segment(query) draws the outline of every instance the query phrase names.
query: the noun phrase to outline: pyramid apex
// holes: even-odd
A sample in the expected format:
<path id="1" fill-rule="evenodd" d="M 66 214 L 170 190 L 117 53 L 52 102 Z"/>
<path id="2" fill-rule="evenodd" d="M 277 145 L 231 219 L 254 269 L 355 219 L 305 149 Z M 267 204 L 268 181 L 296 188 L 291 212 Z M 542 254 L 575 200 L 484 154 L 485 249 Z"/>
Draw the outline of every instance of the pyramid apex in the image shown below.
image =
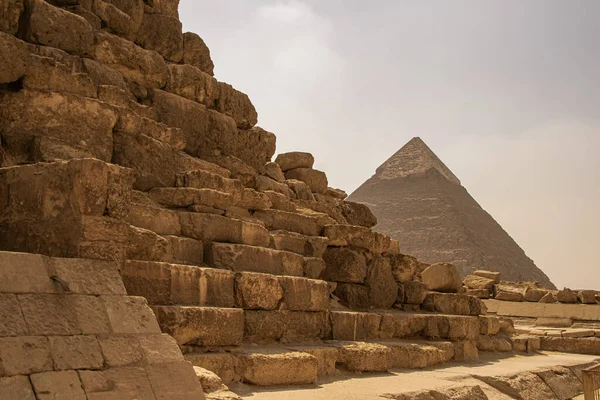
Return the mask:
<path id="1" fill-rule="evenodd" d="M 376 176 L 382 179 L 393 179 L 405 177 L 418 174 L 422 174 L 432 169 L 436 169 L 443 177 L 460 186 L 460 181 L 452 172 L 435 154 L 420 137 L 414 137 L 379 167 L 376 172 Z"/>

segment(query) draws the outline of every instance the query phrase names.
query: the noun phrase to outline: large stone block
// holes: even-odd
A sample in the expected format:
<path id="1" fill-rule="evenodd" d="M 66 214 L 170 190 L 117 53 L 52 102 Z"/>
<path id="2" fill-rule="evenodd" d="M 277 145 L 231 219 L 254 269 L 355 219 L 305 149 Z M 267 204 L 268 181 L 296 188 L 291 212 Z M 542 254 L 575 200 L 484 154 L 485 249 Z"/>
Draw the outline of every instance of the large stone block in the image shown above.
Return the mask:
<path id="1" fill-rule="evenodd" d="M 275 341 L 287 342 L 310 339 L 326 339 L 330 338 L 331 332 L 331 328 L 329 320 L 329 314 L 325 312 L 279 311 L 272 311 L 246 310 L 245 313 L 244 340 L 254 343 L 269 343 Z"/>
<path id="2" fill-rule="evenodd" d="M 113 129 L 117 121 L 117 114 L 113 108 L 104 103 L 74 95 L 51 92 L 26 91 L 8 93 L 3 96 L 0 112 L 0 122 L 3 127 L 2 136 L 4 149 L 21 162 L 32 161 L 51 161 L 55 159 L 76 158 L 96 158 L 107 162 L 111 161 L 113 149 Z"/>
<path id="3" fill-rule="evenodd" d="M 312 168 L 314 163 L 314 158 L 311 153 L 297 152 L 291 152 L 287 153 L 282 153 L 278 155 L 275 161 L 279 165 L 281 169 L 285 172 L 289 170 L 300 168 Z"/>
<path id="4" fill-rule="evenodd" d="M 152 50 L 157 52 L 167 60 L 173 62 L 180 62 L 183 57 L 183 40 L 182 25 L 178 18 L 167 15 L 155 13 L 145 13 L 140 27 L 137 34 L 136 42 L 146 49 Z"/>
<path id="5" fill-rule="evenodd" d="M 379 255 L 374 255 L 367 265 L 367 271 L 365 283 L 369 291 L 369 302 L 371 307 L 382 309 L 391 308 L 397 299 L 398 293 L 398 285 L 394 279 L 390 263 L 388 259 Z"/>
<path id="6" fill-rule="evenodd" d="M 85 400 L 87 399 L 77 372 L 73 370 L 68 371 L 53 371 L 35 374 L 32 374 L 30 378 L 33 387 L 39 400 L 49 400 L 63 398 L 77 400 Z"/>
<path id="7" fill-rule="evenodd" d="M 146 370 L 157 400 L 184 399 L 193 399 L 204 400 L 204 395 L 203 390 L 191 364 L 184 361 L 185 362 L 172 363 L 146 366 Z"/>
<path id="8" fill-rule="evenodd" d="M 400 254 L 390 254 L 386 255 L 389 259 L 392 269 L 392 273 L 396 281 L 399 282 L 411 281 L 414 280 L 416 275 L 419 268 L 419 261 L 414 257 L 406 255 Z"/>
<path id="9" fill-rule="evenodd" d="M 111 368 L 104 371 L 80 371 L 79 373 L 83 387 L 89 398 L 96 399 L 108 398 L 121 399 L 151 399 L 155 398 L 153 389 L 148 377 L 148 373 L 143 367 L 127 367 Z"/>
<path id="10" fill-rule="evenodd" d="M 0 294 L 0 337 L 17 336 L 25 336 L 28 331 L 25 321 L 21 312 L 20 306 L 15 295 L 13 294 Z"/>
<path id="11" fill-rule="evenodd" d="M 330 247 L 323 253 L 323 258 L 327 266 L 323 273 L 323 278 L 329 281 L 355 283 L 362 283 L 366 277 L 367 271 L 366 259 L 362 253 L 358 251 L 343 247 Z"/>
<path id="12" fill-rule="evenodd" d="M 49 337 L 50 348 L 55 370 L 88 369 L 92 370 L 104 368 L 104 359 L 96 336 L 87 336 L 81 335 L 79 336 L 57 336 Z"/>
<path id="13" fill-rule="evenodd" d="M 316 170 L 309 168 L 296 168 L 285 172 L 286 179 L 295 179 L 306 183 L 310 188 L 312 192 L 317 193 L 324 193 L 327 191 L 328 183 L 327 178 L 324 172 Z"/>
<path id="14" fill-rule="evenodd" d="M 283 295 L 283 290 L 276 276 L 270 274 L 266 274 L 245 272 L 236 273 L 235 282 L 236 302 L 238 306 L 244 309 L 251 309 L 274 310 L 278 308 Z"/>
<path id="15" fill-rule="evenodd" d="M 190 32 L 183 33 L 183 43 L 184 47 L 183 51 L 183 63 L 191 65 L 199 69 L 209 75 L 214 76 L 214 64 L 211 58 L 209 48 L 201 38 L 197 34 Z"/>
<path id="16" fill-rule="evenodd" d="M 234 205 L 235 201 L 234 197 L 230 194 L 211 189 L 180 188 L 172 188 L 154 188 L 149 193 L 150 197 L 158 203 L 168 207 L 185 208 L 196 205 L 205 206 L 224 210 Z"/>
<path id="17" fill-rule="evenodd" d="M 377 219 L 368 206 L 364 204 L 349 201 L 345 201 L 341 203 L 341 209 L 344 216 L 348 224 L 370 228 L 377 225 Z M 328 193 L 332 189 L 328 188 Z M 345 199 L 345 192 L 343 197 Z"/>
<path id="18" fill-rule="evenodd" d="M 126 78 L 146 88 L 163 88 L 167 81 L 168 73 L 167 66 L 163 58 L 156 52 L 144 49 L 127 40 L 121 38 L 117 36 L 106 33 L 96 33 L 96 43 L 91 54 L 91 58 L 119 72 Z"/>
<path id="19" fill-rule="evenodd" d="M 169 92 L 201 104 L 208 108 L 214 108 L 220 93 L 220 86 L 215 78 L 190 65 L 185 64 L 181 65 L 177 64 L 168 65 L 169 74 L 165 91 Z M 235 124 L 231 125 L 235 128 Z"/>
<path id="20" fill-rule="evenodd" d="M 432 292 L 427 295 L 423 303 L 422 308 L 429 311 L 441 312 L 445 314 L 462 315 L 469 315 L 476 316 L 481 313 L 481 306 L 479 300 L 470 296 L 460 294 L 446 293 L 436 293 Z"/>
<path id="21" fill-rule="evenodd" d="M 267 273 L 277 275 L 304 276 L 304 258 L 297 254 L 290 252 L 274 250 L 262 247 L 223 243 L 213 243 L 207 253 L 207 261 L 212 265 L 218 268 L 222 268 L 231 269 L 235 271 L 241 271 Z"/>
<path id="22" fill-rule="evenodd" d="M 474 275 L 468 275 L 463 282 L 466 287 L 470 289 L 485 289 L 490 290 L 494 288 L 495 282 L 494 280 Z"/>
<path id="23" fill-rule="evenodd" d="M 244 354 L 240 356 L 240 364 L 242 372 L 242 378 L 244 382 L 262 386 L 285 385 L 304 385 L 313 383 L 317 378 L 318 365 L 316 357 L 306 353 L 300 352 L 288 352 L 277 354 Z"/>
<path id="24" fill-rule="evenodd" d="M 434 264 L 426 268 L 421 274 L 423 283 L 425 283 L 429 290 L 452 293 L 458 293 L 463 285 L 457 269 L 454 265 L 447 263 L 437 263 L 439 264 Z"/>
<path id="25" fill-rule="evenodd" d="M 236 243 L 256 246 L 267 247 L 270 240 L 269 232 L 261 225 L 240 220 L 212 214 L 188 213 L 180 213 L 180 221 L 183 235 L 206 242 L 204 243 L 213 242 Z"/>
<path id="26" fill-rule="evenodd" d="M 28 22 L 25 33 L 25 37 L 27 41 L 58 48 L 67 52 L 76 54 L 83 55 L 91 51 L 94 42 L 93 27 L 83 18 L 75 14 L 54 6 L 43 0 L 26 0 L 28 18 Z"/>
<path id="27" fill-rule="evenodd" d="M 119 267 L 117 263 L 109 261 L 67 258 L 47 258 L 45 259 L 49 276 L 55 276 L 67 282 L 70 293 L 94 295 L 126 295 L 126 291 L 119 273 Z"/>
<path id="28" fill-rule="evenodd" d="M 31 400 L 36 400 L 31 384 L 29 377 L 25 376 L 14 376 L 10 377 L 4 377 L 0 378 L 0 398 L 12 399 Z"/>
<path id="29" fill-rule="evenodd" d="M 339 354 L 338 362 L 346 367 L 350 371 L 376 371 L 381 372 L 390 370 L 393 366 L 392 351 L 389 347 L 380 344 L 356 342 L 358 343 L 342 344 L 338 346 Z"/>
<path id="30" fill-rule="evenodd" d="M 324 236 L 329 237 L 329 246 L 352 246 L 362 248 L 370 251 L 374 253 L 379 254 L 386 252 L 390 245 L 390 238 L 387 236 L 363 227 L 348 225 L 328 225 L 324 227 Z"/>
<path id="31" fill-rule="evenodd" d="M 202 346 L 236 346 L 241 344 L 244 332 L 244 311 L 240 309 L 224 308 L 210 308 L 186 306 L 154 306 L 155 313 L 163 332 L 168 333 L 176 339 L 178 344 L 186 344 Z"/>
<path id="32" fill-rule="evenodd" d="M 207 188 L 234 195 L 236 198 L 241 196 L 244 188 L 240 181 L 236 179 L 231 179 L 224 176 L 227 173 L 224 169 L 223 174 L 217 174 L 203 170 L 196 170 L 192 171 L 186 172 L 178 176 L 177 185 L 179 187 L 187 187 L 200 189 L 203 188 Z"/>
<path id="33" fill-rule="evenodd" d="M 376 339 L 380 337 L 380 328 L 382 320 L 382 316 L 374 313 L 365 313 L 345 311 L 331 311 L 332 336 L 334 340 L 351 341 Z"/>
<path id="34" fill-rule="evenodd" d="M 28 90 L 53 91 L 63 93 L 68 93 L 84 97 L 97 98 L 97 91 L 95 85 L 87 74 L 74 72 L 66 65 L 55 61 L 54 59 L 31 54 L 29 57 L 28 67 L 23 80 L 23 88 Z"/>
<path id="35" fill-rule="evenodd" d="M 564 290 L 559 290 L 557 294 L 557 298 L 560 303 L 574 304 L 578 302 L 578 298 L 577 293 L 570 289 L 566 288 L 562 289 Z"/>
<path id="36" fill-rule="evenodd" d="M 404 302 L 408 304 L 419 305 L 423 303 L 426 297 L 428 292 L 427 287 L 424 283 L 416 281 L 407 281 L 403 283 L 404 291 Z"/>
<path id="37" fill-rule="evenodd" d="M 281 309 L 296 311 L 327 311 L 329 307 L 329 294 L 330 290 L 327 282 L 318 280 L 286 276 L 282 276 L 277 278 L 283 290 L 283 296 L 281 305 Z"/>
<path id="38" fill-rule="evenodd" d="M 39 372 L 52 371 L 54 368 L 50 352 L 50 346 L 47 338 L 40 336 L 22 336 L 20 337 L 12 337 L 0 338 L 0 377 L 19 375 L 27 375 Z"/>
<path id="39" fill-rule="evenodd" d="M 531 372 L 525 372 L 517 374 L 497 377 L 479 376 L 475 377 L 500 391 L 509 395 L 513 398 L 518 398 L 536 400 L 543 400 L 557 398 L 551 388 L 537 375 Z"/>
<path id="40" fill-rule="evenodd" d="M 101 296 L 100 299 L 105 306 L 112 332 L 116 334 L 153 334 L 160 333 L 160 329 L 148 304 L 145 298 L 139 297 L 107 296 Z"/>
<path id="41" fill-rule="evenodd" d="M 15 82 L 25 74 L 29 63 L 29 54 L 26 43 L 8 34 L 0 32 L 0 63 L 3 67 L 0 71 L 0 84 L 5 83 Z M 11 7 L 12 0 L 4 5 L 0 2 L 0 17 L 2 14 L 2 8 L 7 6 Z M 4 19 L 0 18 L 0 27 L 4 23 Z"/>
<path id="42" fill-rule="evenodd" d="M 582 390 L 581 382 L 578 378 L 569 368 L 563 367 L 553 367 L 548 369 L 536 372 L 537 375 L 549 386 L 559 399 L 570 399 L 575 398 L 581 394 Z"/>
<path id="43" fill-rule="evenodd" d="M 347 308 L 355 310 L 366 310 L 370 308 L 369 288 L 361 284 L 345 283 L 340 283 L 336 285 L 334 293 Z"/>
<path id="44" fill-rule="evenodd" d="M 271 233 L 271 247 L 280 250 L 290 251 L 309 257 L 322 257 L 327 247 L 327 239 L 319 236 L 308 236 L 292 232 L 284 231 L 275 231 Z"/>
<path id="45" fill-rule="evenodd" d="M 281 230 L 294 232 L 310 236 L 320 236 L 323 227 L 317 218 L 301 214 L 272 209 L 270 210 L 259 210 L 254 213 L 254 217 L 264 222 L 266 226 L 269 230 Z"/>
<path id="46" fill-rule="evenodd" d="M 11 35 L 16 35 L 18 31 L 19 26 L 19 22 L 21 15 L 24 10 L 24 0 L 0 0 L 0 31 L 5 32 Z"/>
<path id="47" fill-rule="evenodd" d="M 166 144 L 175 150 L 183 150 L 185 147 L 185 140 L 181 129 L 177 128 L 173 128 L 163 124 L 142 116 L 129 107 L 133 104 L 138 103 L 129 102 L 122 106 L 117 107 L 118 114 L 119 118 L 115 130 L 125 133 L 134 134 L 140 133 Z"/>
<path id="48" fill-rule="evenodd" d="M 247 95 L 235 89 L 230 85 L 225 83 L 219 82 L 219 93 L 218 100 L 216 104 L 216 110 L 233 118 L 236 122 L 237 127 L 241 129 L 250 129 L 255 126 L 258 120 L 258 113 Z"/>

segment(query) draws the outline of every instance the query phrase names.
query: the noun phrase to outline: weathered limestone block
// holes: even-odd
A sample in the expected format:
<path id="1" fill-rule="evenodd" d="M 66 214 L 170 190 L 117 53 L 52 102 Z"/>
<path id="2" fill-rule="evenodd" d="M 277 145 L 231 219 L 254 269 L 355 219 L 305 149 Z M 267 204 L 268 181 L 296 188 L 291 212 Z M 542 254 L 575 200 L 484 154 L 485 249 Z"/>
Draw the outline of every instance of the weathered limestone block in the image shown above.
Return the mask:
<path id="1" fill-rule="evenodd" d="M 190 361 L 193 365 L 201 367 L 213 372 L 219 376 L 224 383 L 235 382 L 241 382 L 239 360 L 235 355 L 230 353 L 189 353 L 185 355 L 186 360 Z"/>
<path id="2" fill-rule="evenodd" d="M 278 354 L 241 354 L 240 359 L 241 374 L 244 382 L 262 386 L 283 385 L 304 385 L 313 383 L 317 378 L 317 373 L 318 369 L 317 360 L 315 356 L 302 352 L 287 352 Z"/>
<path id="3" fill-rule="evenodd" d="M 0 71 L 0 83 L 6 83 L 15 82 L 25 74 L 29 63 L 29 54 L 26 43 L 8 34 L 0 32 L 0 65 L 2 65 L 2 69 Z M 11 6 L 10 4 L 4 5 L 0 2 L 0 17 L 1 15 L 2 7 Z M 4 20 L 0 18 L 0 24 L 4 24 Z"/>
<path id="4" fill-rule="evenodd" d="M 212 76 L 214 76 L 214 64 L 211 58 L 209 48 L 201 38 L 197 34 L 190 32 L 183 33 L 183 63 L 191 65 Z"/>
<path id="5" fill-rule="evenodd" d="M 339 351 L 335 348 L 312 346 L 298 346 L 293 349 L 309 354 L 313 356 L 317 359 L 317 376 L 330 376 L 336 374 L 336 366 L 337 360 L 339 356 Z"/>
<path id="6" fill-rule="evenodd" d="M 315 279 L 321 279 L 322 272 L 326 269 L 326 264 L 322 258 L 314 257 L 304 257 L 304 276 L 308 278 Z"/>
<path id="7" fill-rule="evenodd" d="M 309 186 L 304 182 L 294 179 L 289 179 L 284 182 L 295 194 L 295 198 L 301 200 L 305 200 L 314 202 L 315 200 L 314 196 Z"/>
<path id="8" fill-rule="evenodd" d="M 145 13 L 142 20 L 142 23 L 137 33 L 136 42 L 140 44 L 144 48 L 155 51 L 169 61 L 176 62 L 180 62 L 183 57 L 183 40 L 182 25 L 178 17 L 171 16 L 157 13 Z"/>
<path id="9" fill-rule="evenodd" d="M 542 289 L 528 288 L 524 296 L 525 301 L 534 302 L 539 302 L 545 295 L 549 293 L 549 291 L 547 290 Z"/>
<path id="10" fill-rule="evenodd" d="M 347 198 L 348 196 L 346 192 L 341 189 L 337 188 L 333 188 L 329 187 L 326 192 L 325 195 L 336 199 L 343 200 Z"/>
<path id="11" fill-rule="evenodd" d="M 0 31 L 5 32 L 11 35 L 16 35 L 19 27 L 19 20 L 24 9 L 25 0 L 0 0 Z"/>
<path id="12" fill-rule="evenodd" d="M 0 367 L 0 376 L 27 375 L 39 372 L 51 371 L 54 369 L 50 351 L 50 347 L 48 339 L 42 336 L 20 336 L 18 337 L 6 337 L 0 338 L 0 357 L 3 361 Z"/>
<path id="13" fill-rule="evenodd" d="M 218 100 L 215 109 L 221 113 L 231 117 L 235 120 L 238 128 L 243 129 L 250 129 L 255 126 L 258 120 L 258 113 L 247 95 L 235 89 L 230 85 L 219 81 L 218 86 Z"/>
<path id="14" fill-rule="evenodd" d="M 213 242 L 236 243 L 257 246 L 267 247 L 270 241 L 270 236 L 267 230 L 260 225 L 236 219 L 216 215 L 193 213 L 180 213 L 180 221 L 183 235 L 207 242 Z"/>
<path id="15" fill-rule="evenodd" d="M 73 95 L 50 92 L 25 91 L 7 93 L 3 96 L 0 111 L 0 122 L 3 127 L 2 136 L 5 150 L 15 156 L 18 161 L 48 161 L 58 158 L 97 158 L 107 162 L 111 161 L 113 149 L 113 138 L 112 131 L 117 121 L 117 116 L 113 108 L 101 102 Z M 64 149 L 54 147 L 44 148 L 39 146 L 40 141 L 48 140 L 60 142 Z M 37 155 L 33 151 L 36 142 L 38 151 L 46 150 Z"/>
<path id="16" fill-rule="evenodd" d="M 218 268 L 232 269 L 235 271 L 242 271 L 266 273 L 277 275 L 304 276 L 304 258 L 297 254 L 291 252 L 274 250 L 262 247 L 223 243 L 213 243 L 207 253 L 207 262 Z"/>
<path id="17" fill-rule="evenodd" d="M 542 297 L 539 301 L 541 303 L 556 303 L 558 300 L 556 294 L 555 294 L 552 292 L 548 292 L 547 294 Z"/>
<path id="18" fill-rule="evenodd" d="M 259 170 L 263 167 L 265 163 L 270 161 L 276 149 L 276 136 L 272 133 L 256 126 L 250 129 L 246 130 L 239 129 L 236 137 L 237 147 L 230 154 L 235 156 L 243 161 L 254 169 Z"/>
<path id="19" fill-rule="evenodd" d="M 140 26 L 141 18 L 136 21 L 132 21 L 132 16 L 118 8 L 118 7 L 105 0 L 93 0 L 91 10 L 100 22 L 100 26 L 104 28 L 107 31 L 123 37 L 129 40 L 133 40 Z"/>
<path id="20" fill-rule="evenodd" d="M 434 264 L 426 268 L 422 273 L 422 280 L 427 286 L 429 290 L 452 293 L 458 293 L 463 285 L 457 269 L 454 265 L 447 263 L 440 263 L 438 264 Z"/>
<path id="21" fill-rule="evenodd" d="M 343 311 L 331 311 L 332 334 L 334 340 L 352 341 L 376 339 L 380 337 L 380 327 L 382 320 L 382 316 L 374 313 L 366 313 Z"/>
<path id="22" fill-rule="evenodd" d="M 259 175 L 255 177 L 255 189 L 263 192 L 267 191 L 271 191 L 282 194 L 288 198 L 295 198 L 296 194 L 287 184 L 278 182 L 275 180 L 268 177 Z"/>
<path id="23" fill-rule="evenodd" d="M 80 335 L 82 336 L 53 336 L 48 338 L 50 345 L 51 353 L 54 363 L 55 370 L 88 369 L 92 370 L 103 368 L 104 360 L 97 338 L 94 336 Z"/>
<path id="24" fill-rule="evenodd" d="M 396 302 L 398 293 L 398 286 L 394 278 L 389 260 L 383 256 L 375 255 L 369 262 L 367 266 L 367 274 L 365 279 L 365 283 L 368 288 L 369 294 L 369 302 L 371 307 L 384 309 L 389 308 Z"/>
<path id="25" fill-rule="evenodd" d="M 546 370 L 536 372 L 537 375 L 549 386 L 559 399 L 571 399 L 576 397 L 581 394 L 581 388 L 582 390 L 581 382 L 575 374 L 567 367 L 553 367 Z"/>
<path id="26" fill-rule="evenodd" d="M 278 164 L 274 162 L 268 162 L 264 165 L 263 170 L 263 174 L 270 178 L 279 182 L 282 183 L 285 181 L 285 177 Z"/>
<path id="27" fill-rule="evenodd" d="M 202 242 L 194 239 L 176 236 L 166 236 L 165 238 L 171 243 L 172 261 L 177 264 L 192 265 L 202 265 L 204 260 L 204 248 Z"/>
<path id="28" fill-rule="evenodd" d="M 523 293 L 511 291 L 504 291 L 500 290 L 502 291 L 498 291 L 495 297 L 496 300 L 510 301 L 515 302 L 520 302 L 524 301 L 524 297 Z"/>
<path id="29" fill-rule="evenodd" d="M 278 278 L 270 274 L 254 273 L 246 272 L 236 273 L 235 280 L 235 285 L 236 301 L 237 305 L 244 309 L 251 309 L 274 310 L 278 308 L 283 295 L 283 290 L 279 282 Z"/>
<path id="30" fill-rule="evenodd" d="M 281 310 L 302 311 L 327 311 L 329 307 L 329 286 L 325 281 L 287 276 L 279 276 L 278 280 L 283 290 L 283 296 L 281 306 Z"/>
<path id="31" fill-rule="evenodd" d="M 142 87 L 153 88 L 161 88 L 167 83 L 168 73 L 167 65 L 162 57 L 156 52 L 144 49 L 127 40 L 121 38 L 117 36 L 106 33 L 96 33 L 96 44 L 91 55 L 93 59 L 119 72 L 126 78 L 141 85 Z"/>
<path id="32" fill-rule="evenodd" d="M 244 311 L 240 309 L 224 308 L 212 308 L 185 306 L 155 306 L 154 310 L 162 330 L 175 338 L 178 344 L 188 344 L 202 346 L 233 346 L 240 345 L 244 334 Z"/>
<path id="33" fill-rule="evenodd" d="M 286 170 L 285 175 L 286 179 L 295 179 L 306 183 L 314 193 L 324 193 L 327 191 L 328 183 L 327 178 L 324 172 L 316 170 L 309 168 L 294 168 L 296 169 Z"/>
<path id="34" fill-rule="evenodd" d="M 329 237 L 329 246 L 352 246 L 362 248 L 370 251 L 376 254 L 384 253 L 389 247 L 390 243 L 390 238 L 387 236 L 363 227 L 347 225 L 328 225 L 324 227 L 324 236 Z"/>
<path id="35" fill-rule="evenodd" d="M 148 375 L 145 369 L 141 367 L 123 367 L 119 368 L 112 368 L 105 371 L 79 371 L 84 390 L 95 397 L 101 397 L 99 396 L 118 398 L 153 398 L 154 394 Z"/>
<path id="36" fill-rule="evenodd" d="M 23 88 L 28 90 L 53 91 L 64 93 L 68 93 L 84 97 L 97 98 L 97 91 L 94 84 L 87 74 L 79 73 L 74 73 L 64 64 L 55 62 L 52 58 L 42 57 L 32 54 L 30 56 L 27 70 L 23 80 Z"/>
<path id="37" fill-rule="evenodd" d="M 427 287 L 424 283 L 416 281 L 405 281 L 403 284 L 404 288 L 405 298 L 405 303 L 410 304 L 419 305 L 423 303 L 427 295 Z"/>
<path id="38" fill-rule="evenodd" d="M 220 92 L 220 88 L 219 84 L 215 78 L 190 65 L 168 64 L 169 75 L 165 90 L 172 93 L 202 104 L 206 107 L 210 108 L 214 108 L 215 104 L 219 97 Z"/>
<path id="39" fill-rule="evenodd" d="M 550 387 L 536 374 L 529 372 L 522 372 L 522 373 L 506 376 L 497 377 L 479 376 L 475 377 L 500 391 L 509 395 L 513 398 L 524 398 L 534 400 L 542 400 L 556 398 Z"/>
<path id="40" fill-rule="evenodd" d="M 343 247 L 330 247 L 323 253 L 323 258 L 327 266 L 323 273 L 323 279 L 328 281 L 354 283 L 363 283 L 367 274 L 367 267 L 366 260 L 363 254 L 355 250 Z"/>
<path id="41" fill-rule="evenodd" d="M 170 207 L 175 207 L 186 208 L 193 205 L 201 205 L 225 210 L 234 204 L 234 198 L 230 194 L 211 189 L 206 189 L 184 188 L 154 188 L 149 193 L 151 198 L 158 203 Z"/>
<path id="42" fill-rule="evenodd" d="M 342 344 L 338 346 L 339 354 L 338 362 L 344 365 L 350 371 L 388 371 L 393 367 L 392 350 L 388 347 L 380 344 L 356 342 L 358 343 Z"/>
<path id="43" fill-rule="evenodd" d="M 259 311 L 249 310 L 244 312 L 245 316 L 244 335 L 244 340 L 254 343 L 267 343 L 278 340 L 285 343 L 290 341 L 308 339 L 326 339 L 330 337 L 331 333 L 331 328 L 329 320 L 329 314 L 325 312 L 280 311 Z"/>
<path id="44" fill-rule="evenodd" d="M 36 400 L 29 378 L 26 376 L 13 376 L 9 377 L 4 377 L 0 378 L 0 397 L 8 399 Z"/>
<path id="45" fill-rule="evenodd" d="M 577 293 L 567 288 L 562 289 L 564 290 L 559 290 L 557 294 L 557 298 L 560 303 L 566 303 L 573 304 L 578 302 L 578 300 Z"/>
<path id="46" fill-rule="evenodd" d="M 28 19 L 28 24 L 26 28 L 25 39 L 30 42 L 58 48 L 67 52 L 82 55 L 87 54 L 92 48 L 94 40 L 93 32 L 93 28 L 84 18 L 72 13 L 54 6 L 43 0 L 26 0 Z"/>
<path id="47" fill-rule="evenodd" d="M 244 188 L 240 181 L 236 179 L 231 179 L 224 176 L 229 172 L 223 168 L 223 174 L 217 174 L 203 170 L 196 170 L 182 173 L 178 176 L 177 183 L 177 187 L 185 187 L 201 189 L 203 188 L 207 188 L 234 195 L 236 198 L 241 196 Z"/>
<path id="48" fill-rule="evenodd" d="M 477 270 L 472 273 L 472 275 L 479 276 L 485 278 L 494 280 L 495 283 L 498 284 L 500 283 L 501 274 L 500 272 L 496 272 L 481 270 Z"/>
<path id="49" fill-rule="evenodd" d="M 83 400 L 87 399 L 77 372 L 73 370 L 69 371 L 53 371 L 36 374 L 32 374 L 30 378 L 38 399 L 43 400 L 47 400 L 59 398 L 66 398 L 78 400 Z"/>
<path id="50" fill-rule="evenodd" d="M 282 211 L 293 212 L 297 211 L 296 205 L 286 196 L 280 193 L 270 190 L 262 192 L 268 196 L 272 203 L 271 208 Z"/>
<path id="51" fill-rule="evenodd" d="M 389 259 L 391 265 L 392 271 L 394 278 L 397 282 L 402 282 L 414 280 L 415 277 L 420 264 L 416 258 L 411 256 L 400 254 L 395 255 L 389 255 L 385 256 Z"/>
<path id="52" fill-rule="evenodd" d="M 319 220 L 317 218 L 296 213 L 270 209 L 271 210 L 259 210 L 254 213 L 254 217 L 265 223 L 268 230 L 282 230 L 294 232 L 309 236 L 320 236 L 323 226 L 319 224 Z"/>
<path id="53" fill-rule="evenodd" d="M 13 336 L 25 336 L 28 331 L 21 312 L 20 306 L 15 295 L 13 294 L 0 294 L 0 324 L 0 337 Z M 3 278 L 5 277 L 3 273 Z"/>
<path id="54" fill-rule="evenodd" d="M 491 294 L 491 291 L 486 289 L 468 289 L 466 290 L 465 290 L 464 294 L 475 297 L 481 299 L 489 299 Z"/>
<path id="55" fill-rule="evenodd" d="M 479 300 L 466 295 L 449 293 L 429 293 L 426 297 L 423 303 L 422 308 L 426 310 L 440 312 L 446 314 L 478 316 L 481 312 L 481 304 Z"/>
<path id="56" fill-rule="evenodd" d="M 185 140 L 181 129 L 173 128 L 140 115 L 129 108 L 129 104 L 124 107 L 117 107 L 118 117 L 118 121 L 115 130 L 123 133 L 136 134 L 140 133 L 166 144 L 175 150 L 183 150 L 185 147 Z"/>
<path id="57" fill-rule="evenodd" d="M 480 334 L 485 335 L 491 336 L 496 335 L 500 332 L 501 326 L 499 318 L 491 316 L 479 316 L 480 330 Z"/>
<path id="58" fill-rule="evenodd" d="M 463 281 L 463 283 L 467 288 L 472 289 L 487 289 L 489 290 L 493 288 L 495 283 L 494 280 L 474 275 L 468 275 Z"/>
<path id="59" fill-rule="evenodd" d="M 347 201 L 341 202 L 341 209 L 344 216 L 348 224 L 370 228 L 377 225 L 377 219 L 369 208 L 365 204 Z"/>
<path id="60" fill-rule="evenodd" d="M 600 355 L 600 341 L 597 337 L 593 338 L 566 338 L 560 337 L 540 336 L 541 350 L 583 354 Z"/>
<path id="61" fill-rule="evenodd" d="M 98 300 L 104 305 L 109 322 L 111 331 L 116 334 L 157 334 L 161 333 L 160 329 L 154 316 L 145 298 L 139 297 L 105 296 L 101 296 Z M 91 312 L 85 315 L 91 319 L 95 317 Z M 88 300 L 95 300 L 87 295 Z"/>
<path id="62" fill-rule="evenodd" d="M 280 230 L 271 232 L 271 247 L 277 250 L 282 250 L 289 251 L 309 257 L 322 257 L 327 247 L 327 239 L 319 236 L 308 236 L 292 232 Z"/>
<path id="63" fill-rule="evenodd" d="M 394 368 L 420 369 L 430 367 L 445 362 L 450 361 L 454 356 L 454 348 L 452 344 L 447 342 L 442 342 L 432 346 L 409 343 L 395 342 L 390 343 L 382 343 L 392 350 L 391 356 Z"/>
<path id="64" fill-rule="evenodd" d="M 311 153 L 295 152 L 290 152 L 288 153 L 283 153 L 278 155 L 275 161 L 280 167 L 283 172 L 294 169 L 301 168 L 312 168 L 314 163 L 314 158 Z"/>
<path id="65" fill-rule="evenodd" d="M 578 292 L 578 298 L 581 303 L 586 304 L 597 304 L 596 299 L 598 292 L 594 290 L 583 290 Z"/>
<path id="66" fill-rule="evenodd" d="M 344 305 L 350 309 L 357 310 L 366 310 L 370 308 L 369 288 L 361 284 L 343 283 L 338 283 L 333 294 L 339 298 L 343 305 Z"/>
<path id="67" fill-rule="evenodd" d="M 265 210 L 270 208 L 272 204 L 270 198 L 265 194 L 249 188 L 246 188 L 241 191 L 241 195 L 236 203 L 236 206 L 247 209 L 252 210 Z"/>

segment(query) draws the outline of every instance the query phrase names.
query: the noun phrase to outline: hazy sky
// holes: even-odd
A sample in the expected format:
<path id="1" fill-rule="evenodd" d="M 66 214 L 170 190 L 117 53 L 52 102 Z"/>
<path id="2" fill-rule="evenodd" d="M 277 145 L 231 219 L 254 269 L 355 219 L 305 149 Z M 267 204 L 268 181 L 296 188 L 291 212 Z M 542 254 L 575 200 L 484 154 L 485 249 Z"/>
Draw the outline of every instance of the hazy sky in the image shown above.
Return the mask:
<path id="1" fill-rule="evenodd" d="M 181 0 L 180 11 L 185 30 L 199 33 L 210 47 L 217 77 L 248 94 L 259 112 L 259 125 L 277 135 L 279 152 L 298 150 L 311 152 L 316 158 L 316 168 L 326 171 L 331 185 L 351 192 L 372 175 L 377 167 L 414 136 L 420 136 L 459 178 L 470 193 L 508 232 L 559 287 L 600 288 L 600 0 L 306 0 L 302 1 L 252 0 Z"/>

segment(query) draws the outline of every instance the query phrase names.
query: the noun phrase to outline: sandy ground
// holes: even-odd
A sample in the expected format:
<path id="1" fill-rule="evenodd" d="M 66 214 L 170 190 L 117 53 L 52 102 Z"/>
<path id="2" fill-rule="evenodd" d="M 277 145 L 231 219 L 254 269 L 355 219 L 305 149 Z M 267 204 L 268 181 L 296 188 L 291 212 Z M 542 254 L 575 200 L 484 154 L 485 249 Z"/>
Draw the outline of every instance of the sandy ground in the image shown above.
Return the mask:
<path id="1" fill-rule="evenodd" d="M 431 389 L 456 385 L 480 385 L 492 400 L 507 400 L 511 398 L 501 394 L 475 379 L 471 375 L 495 376 L 528 371 L 551 366 L 584 364 L 597 360 L 598 356 L 545 352 L 534 355 L 514 355 L 504 358 L 494 354 L 483 353 L 479 362 L 474 364 L 450 364 L 436 368 L 425 370 L 398 370 L 385 374 L 365 373 L 361 375 L 354 375 L 350 378 L 340 376 L 322 380 L 313 385 L 269 388 L 259 388 L 242 384 L 230 385 L 230 389 L 245 399 L 261 400 L 381 400 L 384 394 L 395 394 L 425 389 Z"/>

